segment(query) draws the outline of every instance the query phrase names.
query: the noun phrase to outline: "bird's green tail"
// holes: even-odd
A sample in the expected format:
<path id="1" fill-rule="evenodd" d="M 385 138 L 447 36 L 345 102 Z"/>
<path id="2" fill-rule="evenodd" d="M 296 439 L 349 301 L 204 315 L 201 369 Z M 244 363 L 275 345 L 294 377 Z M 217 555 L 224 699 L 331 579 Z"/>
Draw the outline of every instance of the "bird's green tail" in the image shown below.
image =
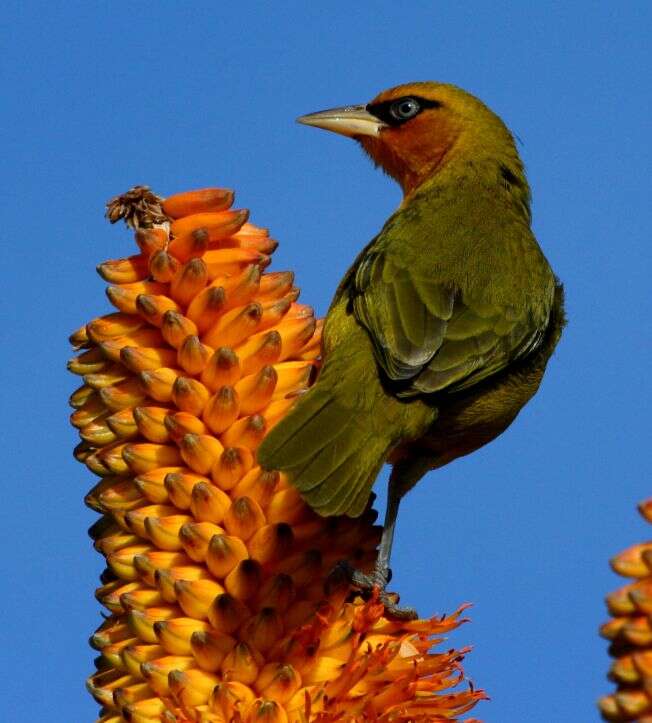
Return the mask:
<path id="1" fill-rule="evenodd" d="M 258 451 L 258 461 L 264 468 L 285 471 L 307 503 L 320 514 L 326 516 L 344 514 L 353 517 L 359 516 L 365 509 L 373 483 L 393 444 L 393 436 L 387 426 L 380 423 L 378 406 L 370 397 L 368 387 L 361 396 L 361 388 L 344 390 L 342 377 L 325 370 L 315 386 L 301 399 L 289 414 L 270 431 Z"/>

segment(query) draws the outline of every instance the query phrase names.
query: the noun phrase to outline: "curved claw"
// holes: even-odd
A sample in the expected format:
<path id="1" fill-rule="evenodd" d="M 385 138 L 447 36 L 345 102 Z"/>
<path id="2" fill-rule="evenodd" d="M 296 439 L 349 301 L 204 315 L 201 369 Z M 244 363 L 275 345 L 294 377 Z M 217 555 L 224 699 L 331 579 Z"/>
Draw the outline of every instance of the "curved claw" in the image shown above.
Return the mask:
<path id="1" fill-rule="evenodd" d="M 399 599 L 397 594 L 393 593 L 387 593 L 381 590 L 379 598 L 383 604 L 385 609 L 385 617 L 396 620 L 405 621 L 416 620 L 419 616 L 415 608 L 407 607 L 401 607 L 398 605 Z"/>
<path id="2" fill-rule="evenodd" d="M 377 594 L 380 601 L 384 605 L 386 617 L 404 621 L 418 619 L 418 612 L 413 608 L 398 606 L 399 596 L 395 593 L 389 593 L 385 590 L 388 580 L 376 572 L 372 574 L 365 573 L 353 567 L 347 560 L 338 562 L 335 569 L 346 577 L 352 586 L 358 589 L 363 599 L 369 599 L 373 594 Z"/>

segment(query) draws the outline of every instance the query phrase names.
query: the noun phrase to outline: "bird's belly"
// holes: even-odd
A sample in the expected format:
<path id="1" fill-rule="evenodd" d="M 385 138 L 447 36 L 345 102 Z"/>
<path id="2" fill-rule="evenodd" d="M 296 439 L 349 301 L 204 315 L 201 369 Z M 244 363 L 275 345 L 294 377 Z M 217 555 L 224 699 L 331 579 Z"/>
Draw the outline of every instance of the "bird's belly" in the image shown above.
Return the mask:
<path id="1" fill-rule="evenodd" d="M 534 365 L 500 375 L 464 392 L 438 397 L 437 404 L 439 413 L 435 421 L 420 438 L 401 445 L 392 453 L 392 461 L 408 456 L 420 456 L 428 459 L 432 469 L 443 466 L 457 458 L 469 454 L 493 440 L 508 428 L 523 407 L 536 392 L 542 379 L 544 368 L 538 365 Z"/>

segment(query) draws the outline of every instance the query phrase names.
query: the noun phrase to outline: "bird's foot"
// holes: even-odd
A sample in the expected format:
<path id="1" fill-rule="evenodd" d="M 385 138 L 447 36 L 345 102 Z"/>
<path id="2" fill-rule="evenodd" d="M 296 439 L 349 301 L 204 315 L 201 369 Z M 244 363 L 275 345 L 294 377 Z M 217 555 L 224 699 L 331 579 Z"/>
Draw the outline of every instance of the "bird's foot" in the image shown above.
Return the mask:
<path id="1" fill-rule="evenodd" d="M 378 600 L 384 605 L 386 617 L 397 620 L 413 620 L 418 618 L 418 614 L 415 609 L 398 605 L 400 599 L 398 594 L 387 592 L 386 587 L 391 577 L 391 571 L 384 572 L 377 569 L 371 574 L 364 573 L 352 566 L 349 562 L 344 560 L 337 563 L 336 570 L 347 578 L 350 584 L 358 590 L 363 599 L 368 600 L 376 593 Z"/>

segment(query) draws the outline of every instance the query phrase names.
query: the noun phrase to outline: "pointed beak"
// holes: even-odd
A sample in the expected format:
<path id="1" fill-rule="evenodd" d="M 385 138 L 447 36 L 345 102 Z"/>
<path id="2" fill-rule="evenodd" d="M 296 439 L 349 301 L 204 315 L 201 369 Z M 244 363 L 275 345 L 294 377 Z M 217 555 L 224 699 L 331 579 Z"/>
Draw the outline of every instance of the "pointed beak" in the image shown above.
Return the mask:
<path id="1" fill-rule="evenodd" d="M 367 111 L 365 105 L 355 105 L 336 108 L 305 115 L 296 119 L 298 123 L 325 129 L 348 137 L 367 136 L 378 136 L 381 129 L 387 125 Z"/>

